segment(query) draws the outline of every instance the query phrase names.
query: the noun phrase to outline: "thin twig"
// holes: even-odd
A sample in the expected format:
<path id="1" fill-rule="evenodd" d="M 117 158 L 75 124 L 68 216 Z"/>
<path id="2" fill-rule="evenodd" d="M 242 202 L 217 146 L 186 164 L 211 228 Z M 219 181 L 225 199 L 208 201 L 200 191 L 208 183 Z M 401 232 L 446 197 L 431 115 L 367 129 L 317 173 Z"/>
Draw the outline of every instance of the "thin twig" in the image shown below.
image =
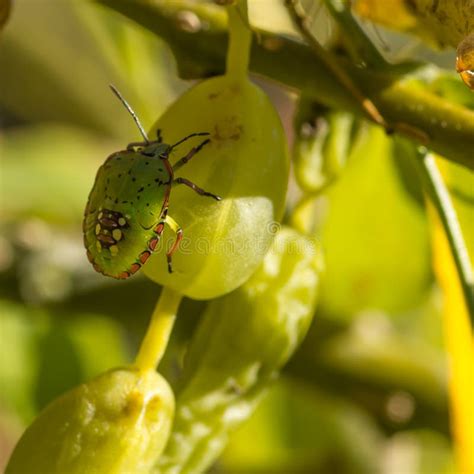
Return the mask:
<path id="1" fill-rule="evenodd" d="M 461 284 L 463 293 L 468 311 L 471 324 L 471 330 L 474 326 L 474 276 L 467 249 L 457 215 L 450 196 L 436 163 L 434 156 L 430 153 L 425 152 L 421 158 L 421 161 L 418 167 L 420 171 L 427 193 L 438 213 L 449 243 Z"/>
<path id="2" fill-rule="evenodd" d="M 341 26 L 341 34 L 350 53 L 351 52 L 357 61 L 362 61 L 365 65 L 383 68 L 388 66 L 387 62 L 354 18 L 350 7 L 347 3 L 340 0 L 323 0 L 324 4 L 335 21 Z"/>
<path id="3" fill-rule="evenodd" d="M 383 127 L 388 128 L 387 124 L 375 105 L 370 99 L 366 97 L 342 67 L 337 62 L 320 44 L 311 31 L 309 23 L 309 19 L 301 5 L 299 0 L 286 0 L 285 3 L 289 11 L 292 18 L 302 35 L 314 51 L 317 56 L 323 61 L 344 87 L 351 93 L 372 120 Z"/>

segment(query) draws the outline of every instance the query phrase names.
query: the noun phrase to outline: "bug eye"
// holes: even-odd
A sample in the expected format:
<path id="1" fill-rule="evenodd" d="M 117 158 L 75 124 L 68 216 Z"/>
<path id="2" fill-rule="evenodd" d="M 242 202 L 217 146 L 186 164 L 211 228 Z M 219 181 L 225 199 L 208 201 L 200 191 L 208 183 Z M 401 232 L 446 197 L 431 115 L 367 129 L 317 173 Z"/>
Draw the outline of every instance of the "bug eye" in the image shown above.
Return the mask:
<path id="1" fill-rule="evenodd" d="M 142 147 L 137 147 L 137 151 L 139 152 L 143 151 L 144 148 Z"/>

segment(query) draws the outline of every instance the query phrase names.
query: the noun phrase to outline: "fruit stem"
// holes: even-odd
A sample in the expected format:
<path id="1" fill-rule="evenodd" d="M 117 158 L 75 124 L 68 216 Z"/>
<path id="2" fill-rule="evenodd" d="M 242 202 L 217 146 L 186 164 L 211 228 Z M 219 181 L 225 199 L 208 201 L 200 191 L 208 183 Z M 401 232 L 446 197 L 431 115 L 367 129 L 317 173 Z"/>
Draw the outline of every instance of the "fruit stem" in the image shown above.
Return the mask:
<path id="1" fill-rule="evenodd" d="M 228 7 L 229 33 L 229 43 L 227 55 L 227 61 L 226 74 L 238 80 L 242 80 L 246 78 L 248 74 L 248 70 L 252 37 L 252 31 L 248 21 L 248 15 L 247 0 L 239 0 L 236 4 Z"/>
<path id="2" fill-rule="evenodd" d="M 166 349 L 176 316 L 177 311 L 182 298 L 181 294 L 164 286 L 152 315 L 150 323 L 135 360 L 135 366 L 142 370 L 146 370 L 155 369 L 161 360 Z"/>

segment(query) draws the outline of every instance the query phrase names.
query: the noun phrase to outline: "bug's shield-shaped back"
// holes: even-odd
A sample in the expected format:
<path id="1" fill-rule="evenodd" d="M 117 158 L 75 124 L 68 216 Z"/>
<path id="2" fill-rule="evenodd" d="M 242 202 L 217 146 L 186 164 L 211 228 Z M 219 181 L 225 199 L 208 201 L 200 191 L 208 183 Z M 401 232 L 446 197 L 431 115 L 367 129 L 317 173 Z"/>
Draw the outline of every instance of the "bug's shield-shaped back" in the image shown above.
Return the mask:
<path id="1" fill-rule="evenodd" d="M 169 190 L 169 176 L 161 159 L 145 157 L 139 153 L 128 151 L 123 151 L 111 155 L 99 170 L 86 209 L 84 220 L 84 238 L 89 260 L 98 272 L 117 278 L 124 278 L 136 272 L 147 259 L 150 253 L 156 248 L 159 226 Z"/>

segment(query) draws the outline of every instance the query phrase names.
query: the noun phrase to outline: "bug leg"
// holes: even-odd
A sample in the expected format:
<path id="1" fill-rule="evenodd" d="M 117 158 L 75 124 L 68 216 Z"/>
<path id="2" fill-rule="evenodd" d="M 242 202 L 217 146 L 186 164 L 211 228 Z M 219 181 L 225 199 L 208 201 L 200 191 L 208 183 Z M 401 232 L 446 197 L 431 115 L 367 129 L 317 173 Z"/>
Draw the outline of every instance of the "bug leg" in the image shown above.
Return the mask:
<path id="1" fill-rule="evenodd" d="M 157 142 L 162 144 L 163 140 L 161 133 L 161 129 L 157 129 L 156 133 L 157 135 Z"/>
<path id="2" fill-rule="evenodd" d="M 173 172 L 180 168 L 192 159 L 206 144 L 210 142 L 210 139 L 206 139 L 199 145 L 191 149 L 188 154 L 176 162 L 173 166 Z"/>
<path id="3" fill-rule="evenodd" d="M 176 147 L 185 141 L 193 137 L 200 136 L 207 136 L 211 134 L 207 132 L 199 132 L 197 133 L 193 133 L 185 137 L 174 144 L 169 148 L 169 152 Z"/>
<path id="4" fill-rule="evenodd" d="M 183 184 L 189 187 L 195 191 L 197 193 L 202 196 L 206 196 L 211 197 L 218 201 L 221 201 L 222 199 L 221 197 L 212 193 L 206 191 L 199 187 L 195 184 L 186 178 L 179 177 L 173 180 L 173 184 Z"/>
<path id="5" fill-rule="evenodd" d="M 171 273 L 173 272 L 172 267 L 172 256 L 179 246 L 180 241 L 182 240 L 183 234 L 183 230 L 176 221 L 169 216 L 166 216 L 165 221 L 170 227 L 176 235 L 176 239 L 173 244 L 167 252 L 166 254 L 168 265 L 168 272 Z"/>

